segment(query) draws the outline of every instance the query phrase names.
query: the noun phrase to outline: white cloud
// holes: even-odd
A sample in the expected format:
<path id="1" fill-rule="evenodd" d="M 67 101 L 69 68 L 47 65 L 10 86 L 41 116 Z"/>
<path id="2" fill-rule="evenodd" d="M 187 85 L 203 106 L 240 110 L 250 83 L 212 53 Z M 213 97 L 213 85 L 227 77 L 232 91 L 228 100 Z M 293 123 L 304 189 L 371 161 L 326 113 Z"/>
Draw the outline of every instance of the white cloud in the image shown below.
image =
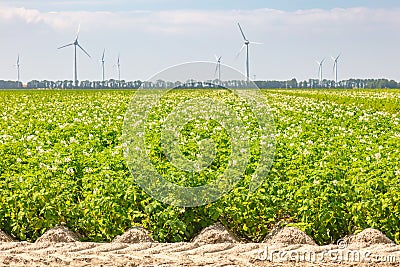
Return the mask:
<path id="1" fill-rule="evenodd" d="M 12 8 L 2 7 L 0 10 L 0 18 L 4 20 L 8 21 L 16 19 L 22 19 L 24 22 L 28 24 L 33 23 L 38 23 L 41 19 L 42 15 L 39 11 L 34 9 L 18 8 Z"/>
<path id="2" fill-rule="evenodd" d="M 221 28 L 231 27 L 233 22 L 239 21 L 251 27 L 257 27 L 257 31 L 277 33 L 282 31 L 286 33 L 324 32 L 337 28 L 345 31 L 354 29 L 368 31 L 370 26 L 397 28 L 400 24 L 400 9 L 378 9 L 356 8 L 324 10 L 320 9 L 302 10 L 291 12 L 269 9 L 214 11 L 184 10 L 170 11 L 138 11 L 116 12 L 93 12 L 85 11 L 67 12 L 41 12 L 35 9 L 18 8 L 2 6 L 0 10 L 0 19 L 9 21 L 16 20 L 21 20 L 28 24 L 44 23 L 57 30 L 76 29 L 76 25 L 80 23 L 91 29 L 109 29 L 116 28 L 144 30 L 156 33 L 177 34 L 189 34 Z"/>

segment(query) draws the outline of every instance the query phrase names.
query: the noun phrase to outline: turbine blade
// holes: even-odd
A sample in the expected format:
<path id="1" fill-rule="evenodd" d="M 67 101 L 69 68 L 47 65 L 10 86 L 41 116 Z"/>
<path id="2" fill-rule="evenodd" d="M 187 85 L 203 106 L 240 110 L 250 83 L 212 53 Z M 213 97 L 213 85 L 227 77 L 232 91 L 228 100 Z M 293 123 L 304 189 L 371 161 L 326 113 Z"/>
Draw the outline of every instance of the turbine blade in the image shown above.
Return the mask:
<path id="1" fill-rule="evenodd" d="M 334 61 L 336 61 L 335 57 L 331 56 L 331 59 Z"/>
<path id="2" fill-rule="evenodd" d="M 254 44 L 261 45 L 264 43 L 256 42 L 250 42 L 250 44 Z"/>
<path id="3" fill-rule="evenodd" d="M 77 44 L 80 49 L 90 58 L 92 57 L 82 48 L 82 45 L 81 47 L 79 43 Z"/>
<path id="4" fill-rule="evenodd" d="M 69 43 L 71 44 L 69 44 L 63 46 L 57 48 L 60 49 L 70 46 L 74 45 L 74 43 Z"/>
<path id="5" fill-rule="evenodd" d="M 341 54 L 341 53 L 336 57 L 335 61 L 336 61 L 340 58 Z"/>
<path id="6" fill-rule="evenodd" d="M 247 45 L 243 44 L 239 52 L 237 53 L 236 58 L 239 57 L 239 56 L 243 51 L 246 46 Z"/>
<path id="7" fill-rule="evenodd" d="M 76 38 L 77 41 L 79 37 L 81 24 L 79 24 L 78 27 Z"/>
<path id="8" fill-rule="evenodd" d="M 102 58 L 102 62 L 104 62 L 105 52 L 105 48 L 103 51 Z"/>
<path id="9" fill-rule="evenodd" d="M 326 58 L 322 59 L 321 63 L 320 64 L 322 65 L 324 63 L 325 59 Z"/>
<path id="10" fill-rule="evenodd" d="M 20 59 L 19 55 L 18 54 L 17 61 L 17 65 L 19 65 Z"/>
<path id="11" fill-rule="evenodd" d="M 238 25 L 244 40 L 246 41 L 247 39 L 245 36 L 240 24 L 238 22 Z"/>
<path id="12" fill-rule="evenodd" d="M 217 62 L 215 70 L 214 77 L 217 75 L 218 68 L 218 64 Z"/>
<path id="13" fill-rule="evenodd" d="M 220 62 L 222 57 L 221 55 L 218 59 L 218 62 Z"/>

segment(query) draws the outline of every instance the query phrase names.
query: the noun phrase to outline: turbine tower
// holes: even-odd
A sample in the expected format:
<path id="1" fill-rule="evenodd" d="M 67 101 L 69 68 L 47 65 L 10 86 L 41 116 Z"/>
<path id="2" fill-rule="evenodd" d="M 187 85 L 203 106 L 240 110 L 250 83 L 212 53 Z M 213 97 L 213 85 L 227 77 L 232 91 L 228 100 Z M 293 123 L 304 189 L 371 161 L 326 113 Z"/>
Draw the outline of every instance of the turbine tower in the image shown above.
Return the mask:
<path id="1" fill-rule="evenodd" d="M 218 83 L 220 82 L 221 76 L 221 60 L 222 56 L 219 56 L 219 57 L 215 55 L 215 59 L 217 60 L 216 65 L 215 74 L 213 75 L 217 76 Z"/>
<path id="2" fill-rule="evenodd" d="M 17 62 L 16 60 L 16 65 L 15 65 L 17 69 L 17 78 L 18 86 L 19 88 L 20 80 L 20 57 L 18 53 Z"/>
<path id="3" fill-rule="evenodd" d="M 318 75 L 320 81 L 320 85 L 322 88 L 323 76 L 323 64 L 325 60 L 325 58 L 320 61 L 321 62 L 316 61 L 316 62 L 319 66 Z"/>
<path id="4" fill-rule="evenodd" d="M 340 53 L 336 58 L 332 56 L 332 60 L 334 61 L 333 69 L 335 76 L 335 87 L 337 86 L 338 82 L 338 60 L 341 55 Z"/>
<path id="5" fill-rule="evenodd" d="M 244 43 L 238 54 L 239 56 L 245 47 L 246 47 L 246 76 L 248 82 L 250 78 L 249 63 L 249 44 L 261 44 L 263 43 L 254 42 L 250 42 L 246 37 L 244 33 L 240 24 L 238 23 L 239 28 L 241 33 L 244 40 Z"/>
<path id="6" fill-rule="evenodd" d="M 103 84 L 104 86 L 105 78 L 105 50 L 104 48 L 101 60 L 102 66 L 102 78 Z"/>
<path id="7" fill-rule="evenodd" d="M 77 47 L 79 47 L 90 59 L 90 56 L 79 43 L 78 38 L 79 38 L 80 26 L 78 27 L 78 31 L 74 42 L 60 47 L 57 49 L 61 49 L 70 46 L 74 46 L 74 78 L 75 86 L 79 85 L 78 84 L 78 77 L 77 72 L 78 74 L 77 67 Z"/>

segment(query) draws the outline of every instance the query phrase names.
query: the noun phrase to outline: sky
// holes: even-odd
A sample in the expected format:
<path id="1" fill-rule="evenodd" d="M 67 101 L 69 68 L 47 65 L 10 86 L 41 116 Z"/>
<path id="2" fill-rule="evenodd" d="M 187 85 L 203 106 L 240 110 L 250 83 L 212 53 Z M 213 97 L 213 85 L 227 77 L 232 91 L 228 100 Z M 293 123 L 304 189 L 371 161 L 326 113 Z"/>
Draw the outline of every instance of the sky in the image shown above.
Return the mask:
<path id="1" fill-rule="evenodd" d="M 101 55 L 105 48 L 106 79 L 117 79 L 118 75 L 116 65 L 119 54 L 121 65 L 121 78 L 125 80 L 146 80 L 165 68 L 182 63 L 194 61 L 215 61 L 215 55 L 222 56 L 222 63 L 245 72 L 245 53 L 237 55 L 244 42 L 237 25 L 239 21 L 247 38 L 251 41 L 263 43 L 250 45 L 250 77 L 259 80 L 285 80 L 295 78 L 299 80 L 318 79 L 318 61 L 326 59 L 323 68 L 323 78 L 334 80 L 332 56 L 341 55 L 338 64 L 338 80 L 353 78 L 385 78 L 400 81 L 400 1 L 391 0 L 371 1 L 343 1 L 285 0 L 275 1 L 263 0 L 116 0 L 112 1 L 98 0 L 67 1 L 1 0 L 0 5 L 0 80 L 17 80 L 16 59 L 20 55 L 21 79 L 24 83 L 31 80 L 73 80 L 73 47 L 57 48 L 73 42 L 80 24 L 79 44 L 90 54 L 91 58 L 78 51 L 78 80 L 101 80 Z"/>

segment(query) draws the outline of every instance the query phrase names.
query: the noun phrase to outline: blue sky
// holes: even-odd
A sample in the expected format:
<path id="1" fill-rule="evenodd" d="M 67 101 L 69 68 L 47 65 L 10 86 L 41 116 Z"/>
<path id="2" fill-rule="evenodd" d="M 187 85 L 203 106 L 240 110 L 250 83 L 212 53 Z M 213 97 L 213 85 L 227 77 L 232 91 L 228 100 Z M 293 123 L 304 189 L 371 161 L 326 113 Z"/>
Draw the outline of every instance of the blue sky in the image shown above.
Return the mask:
<path id="1" fill-rule="evenodd" d="M 241 23 L 248 38 L 264 44 L 250 47 L 250 71 L 257 79 L 280 80 L 295 78 L 301 80 L 318 77 L 316 60 L 327 59 L 323 69 L 324 78 L 333 79 L 331 56 L 342 53 L 339 63 L 339 79 L 356 78 L 386 78 L 400 80 L 400 52 L 398 48 L 400 41 L 400 1 L 291 1 L 187 0 L 126 0 L 40 1 L 2 0 L 0 4 L 0 33 L 2 37 L 1 47 L 0 79 L 15 80 L 16 76 L 15 63 L 18 53 L 21 57 L 21 77 L 24 82 L 34 79 L 64 80 L 72 78 L 73 49 L 56 50 L 58 46 L 73 42 L 79 24 L 81 25 L 80 44 L 92 55 L 91 60 L 80 52 L 78 56 L 80 80 L 101 80 L 101 67 L 99 61 L 102 51 L 106 48 L 106 78 L 116 78 L 117 73 L 115 63 L 120 53 L 122 78 L 127 80 L 146 79 L 164 68 L 189 61 L 214 61 L 214 54 L 222 55 L 222 62 L 244 72 L 244 54 L 235 57 L 243 44 L 237 23 Z"/>
<path id="2" fill-rule="evenodd" d="M 106 0 L 99 0 L 51 1 L 3 0 L 14 5 L 22 5 L 26 7 L 36 8 L 38 7 L 45 11 L 62 10 L 92 10 L 123 11 L 128 9 L 155 10 L 199 9 L 206 10 L 246 9 L 268 8 L 289 11 L 293 11 L 301 9 L 310 9 L 319 8 L 324 9 L 357 7 L 386 8 L 400 7 L 399 1 L 393 0 L 357 0 L 355 1 L 343 0 L 336 1 L 320 0 L 250 0 L 246 1 L 242 0 L 116 0 L 112 1 Z"/>

